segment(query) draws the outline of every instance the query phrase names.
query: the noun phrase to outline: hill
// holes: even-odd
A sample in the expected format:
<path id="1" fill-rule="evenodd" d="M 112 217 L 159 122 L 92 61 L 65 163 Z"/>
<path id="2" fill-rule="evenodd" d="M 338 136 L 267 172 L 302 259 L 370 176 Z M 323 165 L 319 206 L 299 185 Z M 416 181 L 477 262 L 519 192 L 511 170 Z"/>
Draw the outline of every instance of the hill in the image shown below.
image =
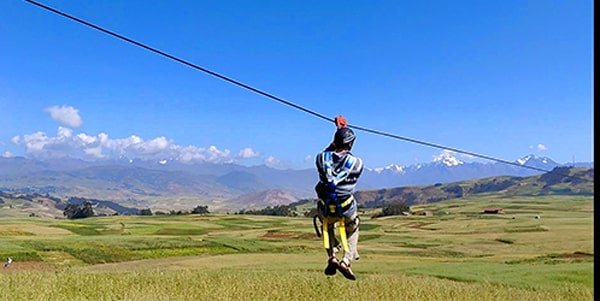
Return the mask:
<path id="1" fill-rule="evenodd" d="M 433 185 L 404 187 L 388 189 L 358 191 L 355 196 L 358 202 L 365 207 L 379 207 L 387 203 L 400 203 L 409 205 L 418 204 L 423 204 L 476 195 L 494 194 L 504 196 L 526 196 L 549 195 L 594 195 L 594 168 L 555 167 L 551 172 L 540 175 L 525 177 L 504 176 L 449 183 L 445 184 L 439 183 Z"/>
<path id="2" fill-rule="evenodd" d="M 281 205 L 288 205 L 297 201 L 298 199 L 285 191 L 281 190 L 274 189 L 272 190 L 267 190 L 243 195 L 235 199 L 229 201 L 223 206 L 234 210 L 239 209 L 256 209 L 271 206 L 271 207 Z"/>
<path id="3" fill-rule="evenodd" d="M 72 197 L 64 199 L 47 195 L 43 195 L 35 193 L 31 194 L 16 193 L 4 192 L 0 191 L 0 217 L 23 217 L 28 216 L 33 217 L 56 218 L 64 218 L 63 212 L 68 204 L 72 204 L 79 205 L 86 201 L 91 202 L 95 215 L 121 215 L 138 214 L 139 209 L 135 208 L 126 207 L 112 201 L 91 199 L 76 197 Z"/>

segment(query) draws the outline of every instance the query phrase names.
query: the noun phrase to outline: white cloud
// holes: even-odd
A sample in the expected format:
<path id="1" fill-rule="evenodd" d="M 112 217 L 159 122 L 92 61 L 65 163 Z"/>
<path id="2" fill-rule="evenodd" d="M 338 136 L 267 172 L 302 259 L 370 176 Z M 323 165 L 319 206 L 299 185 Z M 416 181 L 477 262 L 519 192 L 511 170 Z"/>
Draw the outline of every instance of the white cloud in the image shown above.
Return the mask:
<path id="1" fill-rule="evenodd" d="M 184 161 L 203 161 L 219 163 L 233 162 L 233 158 L 229 149 L 220 149 L 213 145 L 206 148 L 191 145 L 187 146 L 178 145 L 164 136 L 157 137 L 149 140 L 145 140 L 136 134 L 125 138 L 112 139 L 107 133 L 101 133 L 95 136 L 84 133 L 74 134 L 72 129 L 60 126 L 55 137 L 51 137 L 42 131 L 26 135 L 13 137 L 13 143 L 24 146 L 26 155 L 38 158 L 64 157 L 68 156 L 83 159 L 110 159 L 131 158 L 151 160 L 161 160 L 167 158 Z"/>
<path id="2" fill-rule="evenodd" d="M 27 149 L 27 153 L 38 153 L 42 151 L 46 145 L 51 144 L 51 139 L 43 132 L 39 131 L 32 134 L 26 135 L 23 136 L 23 142 L 25 145 Z"/>
<path id="3" fill-rule="evenodd" d="M 311 155 L 307 155 L 304 159 L 304 162 L 308 162 L 312 160 L 312 156 Z"/>
<path id="4" fill-rule="evenodd" d="M 265 162 L 265 166 L 266 165 L 269 167 L 275 167 L 279 165 L 280 161 L 280 160 L 272 156 L 270 156 L 266 158 L 264 162 Z"/>
<path id="5" fill-rule="evenodd" d="M 72 135 L 72 129 L 67 128 L 60 126 L 59 125 L 58 132 L 58 137 L 63 139 L 70 138 Z"/>
<path id="6" fill-rule="evenodd" d="M 106 157 L 102 154 L 102 149 L 99 145 L 98 147 L 91 148 L 87 148 L 83 150 L 85 154 L 97 158 L 102 158 Z"/>
<path id="7" fill-rule="evenodd" d="M 238 157 L 246 159 L 251 158 L 258 157 L 260 154 L 252 149 L 253 148 L 246 147 L 238 152 Z"/>
<path id="8" fill-rule="evenodd" d="M 11 158 L 15 156 L 10 152 L 9 151 L 5 151 L 2 155 L 3 158 Z"/>
<path id="9" fill-rule="evenodd" d="M 92 144 L 94 143 L 99 139 L 93 136 L 90 136 L 86 134 L 82 133 L 81 133 L 76 136 L 78 140 L 80 140 L 82 144 Z"/>
<path id="10" fill-rule="evenodd" d="M 232 162 L 232 160 L 230 157 L 230 151 L 227 149 L 220 151 L 216 146 L 212 145 L 205 151 L 209 154 L 208 155 L 207 161 L 213 162 L 217 161 Z"/>
<path id="11" fill-rule="evenodd" d="M 98 139 L 99 139 L 101 144 L 105 144 L 108 140 L 108 136 L 107 134 L 102 132 L 98 135 Z"/>
<path id="12" fill-rule="evenodd" d="M 182 147 L 179 151 L 179 155 L 177 158 L 182 161 L 206 161 L 206 157 L 202 150 L 199 148 L 195 146 L 191 146 Z"/>
<path id="13" fill-rule="evenodd" d="M 79 111 L 73 107 L 65 105 L 61 106 L 55 106 L 57 105 L 46 108 L 45 111 L 50 113 L 51 118 L 55 120 L 64 125 L 75 128 L 80 127 L 82 123 L 82 120 L 79 114 Z"/>
<path id="14" fill-rule="evenodd" d="M 141 143 L 141 147 L 142 151 L 149 154 L 161 152 L 169 147 L 170 143 L 164 136 L 162 136 L 153 139 L 145 143 Z"/>
<path id="15" fill-rule="evenodd" d="M 540 143 L 536 145 L 531 145 L 530 144 L 529 149 L 538 151 L 539 152 L 543 152 L 547 150 L 547 146 L 543 144 Z"/>

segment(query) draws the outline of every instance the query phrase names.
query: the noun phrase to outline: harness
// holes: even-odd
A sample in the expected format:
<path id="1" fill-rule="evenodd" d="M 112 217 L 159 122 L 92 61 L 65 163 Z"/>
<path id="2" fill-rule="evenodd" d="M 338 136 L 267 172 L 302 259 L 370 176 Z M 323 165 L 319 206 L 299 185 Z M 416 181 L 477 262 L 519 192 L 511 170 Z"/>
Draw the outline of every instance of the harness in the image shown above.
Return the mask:
<path id="1" fill-rule="evenodd" d="M 347 179 L 355 165 L 357 160 L 353 157 L 349 155 L 345 157 L 343 162 L 334 169 L 332 152 L 327 151 L 322 153 L 323 164 L 328 183 L 328 189 L 335 189 L 335 186 Z M 337 213 L 338 217 L 342 217 L 342 213 L 351 203 L 354 198 L 351 197 L 343 201 L 339 200 L 335 191 L 328 191 L 328 194 L 325 198 L 325 200 L 321 200 L 323 207 L 323 215 L 328 216 Z"/>
<path id="2" fill-rule="evenodd" d="M 329 191 L 324 200 L 320 199 L 319 202 L 321 206 L 323 218 L 322 221 L 322 230 L 323 242 L 325 249 L 330 249 L 329 233 L 328 229 L 329 225 L 338 222 L 338 227 L 343 248 L 345 252 L 349 252 L 348 244 L 345 226 L 346 220 L 342 213 L 349 208 L 354 200 L 352 195 L 344 200 L 339 200 L 335 191 Z M 323 163 L 328 183 L 328 189 L 335 189 L 335 186 L 345 180 L 350 174 L 357 160 L 353 156 L 347 155 L 342 163 L 334 169 L 332 152 L 327 151 L 322 154 Z M 313 219 L 313 223 L 317 222 Z"/>
<path id="3" fill-rule="evenodd" d="M 325 200 L 318 200 L 323 209 L 328 211 L 324 212 L 324 213 L 337 213 L 337 217 L 341 217 L 343 212 L 348 209 L 349 209 L 352 204 L 353 200 L 354 202 L 354 198 L 352 195 L 345 200 L 346 201 L 340 202 L 335 202 L 337 203 L 333 205 L 331 204 Z M 324 215 L 325 216 L 330 216 L 333 214 Z M 328 208 L 324 207 L 328 206 Z"/>

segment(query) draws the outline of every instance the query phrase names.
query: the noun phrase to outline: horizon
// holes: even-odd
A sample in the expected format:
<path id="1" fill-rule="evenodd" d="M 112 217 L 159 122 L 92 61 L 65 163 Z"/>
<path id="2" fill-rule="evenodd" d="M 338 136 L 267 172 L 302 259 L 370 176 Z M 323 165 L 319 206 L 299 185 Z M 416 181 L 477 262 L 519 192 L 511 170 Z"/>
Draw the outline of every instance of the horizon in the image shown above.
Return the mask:
<path id="1" fill-rule="evenodd" d="M 149 159 L 124 157 L 116 158 L 80 158 L 68 156 L 62 157 L 48 157 L 44 158 L 24 156 L 18 156 L 0 156 L 0 159 L 24 159 L 38 161 L 42 162 L 67 159 L 72 160 L 76 160 L 88 163 L 117 162 L 127 162 L 133 164 L 134 162 L 153 163 L 160 165 L 166 165 L 173 161 L 186 165 L 206 164 L 225 165 L 234 165 L 249 168 L 260 167 L 264 167 L 281 170 L 290 170 L 297 171 L 314 169 L 314 167 L 297 168 L 270 166 L 265 163 L 250 165 L 235 161 L 229 162 L 188 161 L 176 159 Z M 594 161 L 580 161 L 562 162 L 556 161 L 552 158 L 547 156 L 541 156 L 529 153 L 511 161 L 522 165 L 528 165 L 524 163 L 522 164 L 518 161 L 529 158 L 538 159 L 548 159 L 561 166 L 569 166 L 569 164 L 594 164 Z M 431 161 L 412 163 L 408 165 L 403 165 L 395 163 L 391 163 L 386 165 L 371 167 L 373 166 L 365 166 L 366 170 L 377 172 L 386 168 L 394 166 L 404 167 L 408 167 L 441 162 L 443 163 L 443 156 L 433 157 Z M 486 164 L 493 164 L 508 165 L 504 163 L 488 160 L 459 160 L 450 154 L 453 159 L 456 159 L 461 163 L 457 164 L 444 164 L 448 167 L 452 167 L 458 165 L 473 163 Z M 525 166 L 523 169 L 527 169 Z"/>
<path id="2" fill-rule="evenodd" d="M 236 3 L 155 2 L 141 7 L 134 1 L 123 3 L 64 2 L 48 0 L 44 3 L 242 81 L 329 116 L 344 115 L 350 123 L 513 161 L 530 153 L 562 162 L 593 162 L 593 2 L 535 3 L 471 3 L 468 8 L 440 1 L 429 3 L 315 3 L 311 9 L 296 3 Z M 84 159 L 109 159 L 124 155 L 159 160 L 164 158 L 292 169 L 313 168 L 315 155 L 331 141 L 335 126 L 312 118 L 181 66 L 38 9 L 24 2 L 1 2 L 0 17 L 7 22 L 0 31 L 10 43 L 0 50 L 0 157 L 21 156 L 33 158 L 69 156 Z M 409 165 L 431 161 L 447 152 L 359 132 L 354 151 L 368 166 Z M 473 159 L 454 153 L 461 162 Z"/>

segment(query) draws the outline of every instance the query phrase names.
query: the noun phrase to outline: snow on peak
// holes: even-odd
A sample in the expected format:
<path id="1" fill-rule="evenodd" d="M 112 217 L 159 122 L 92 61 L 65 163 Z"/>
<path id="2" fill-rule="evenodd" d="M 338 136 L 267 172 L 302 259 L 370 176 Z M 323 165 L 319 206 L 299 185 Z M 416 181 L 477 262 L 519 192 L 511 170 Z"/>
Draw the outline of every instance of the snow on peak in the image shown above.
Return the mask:
<path id="1" fill-rule="evenodd" d="M 400 165 L 396 164 L 391 164 L 387 166 L 386 165 L 385 170 L 389 170 L 395 173 L 399 173 L 404 171 L 404 167 Z"/>
<path id="2" fill-rule="evenodd" d="M 460 165 L 465 163 L 454 156 L 454 152 L 447 150 L 443 150 L 442 153 L 437 156 L 434 156 L 434 157 L 433 161 L 437 163 L 441 163 L 445 165 L 450 167 Z"/>
<path id="3" fill-rule="evenodd" d="M 528 161 L 536 157 L 532 154 L 530 154 L 528 155 L 523 157 L 517 160 L 517 163 L 521 165 L 525 165 Z M 546 163 L 545 161 L 544 163 Z"/>
<path id="4" fill-rule="evenodd" d="M 526 165 L 527 163 L 534 162 L 540 162 L 543 164 L 553 164 L 553 162 L 550 158 L 546 157 L 538 157 L 532 154 L 527 155 L 515 161 L 519 164 L 522 165 Z"/>
<path id="5" fill-rule="evenodd" d="M 168 161 L 165 159 L 161 160 L 158 162 L 158 163 L 162 165 L 165 165 Z"/>
<path id="6" fill-rule="evenodd" d="M 405 168 L 401 165 L 397 164 L 391 164 L 384 167 L 378 167 L 371 170 L 377 173 L 381 173 L 385 171 L 388 171 L 394 173 L 403 173 Z"/>

